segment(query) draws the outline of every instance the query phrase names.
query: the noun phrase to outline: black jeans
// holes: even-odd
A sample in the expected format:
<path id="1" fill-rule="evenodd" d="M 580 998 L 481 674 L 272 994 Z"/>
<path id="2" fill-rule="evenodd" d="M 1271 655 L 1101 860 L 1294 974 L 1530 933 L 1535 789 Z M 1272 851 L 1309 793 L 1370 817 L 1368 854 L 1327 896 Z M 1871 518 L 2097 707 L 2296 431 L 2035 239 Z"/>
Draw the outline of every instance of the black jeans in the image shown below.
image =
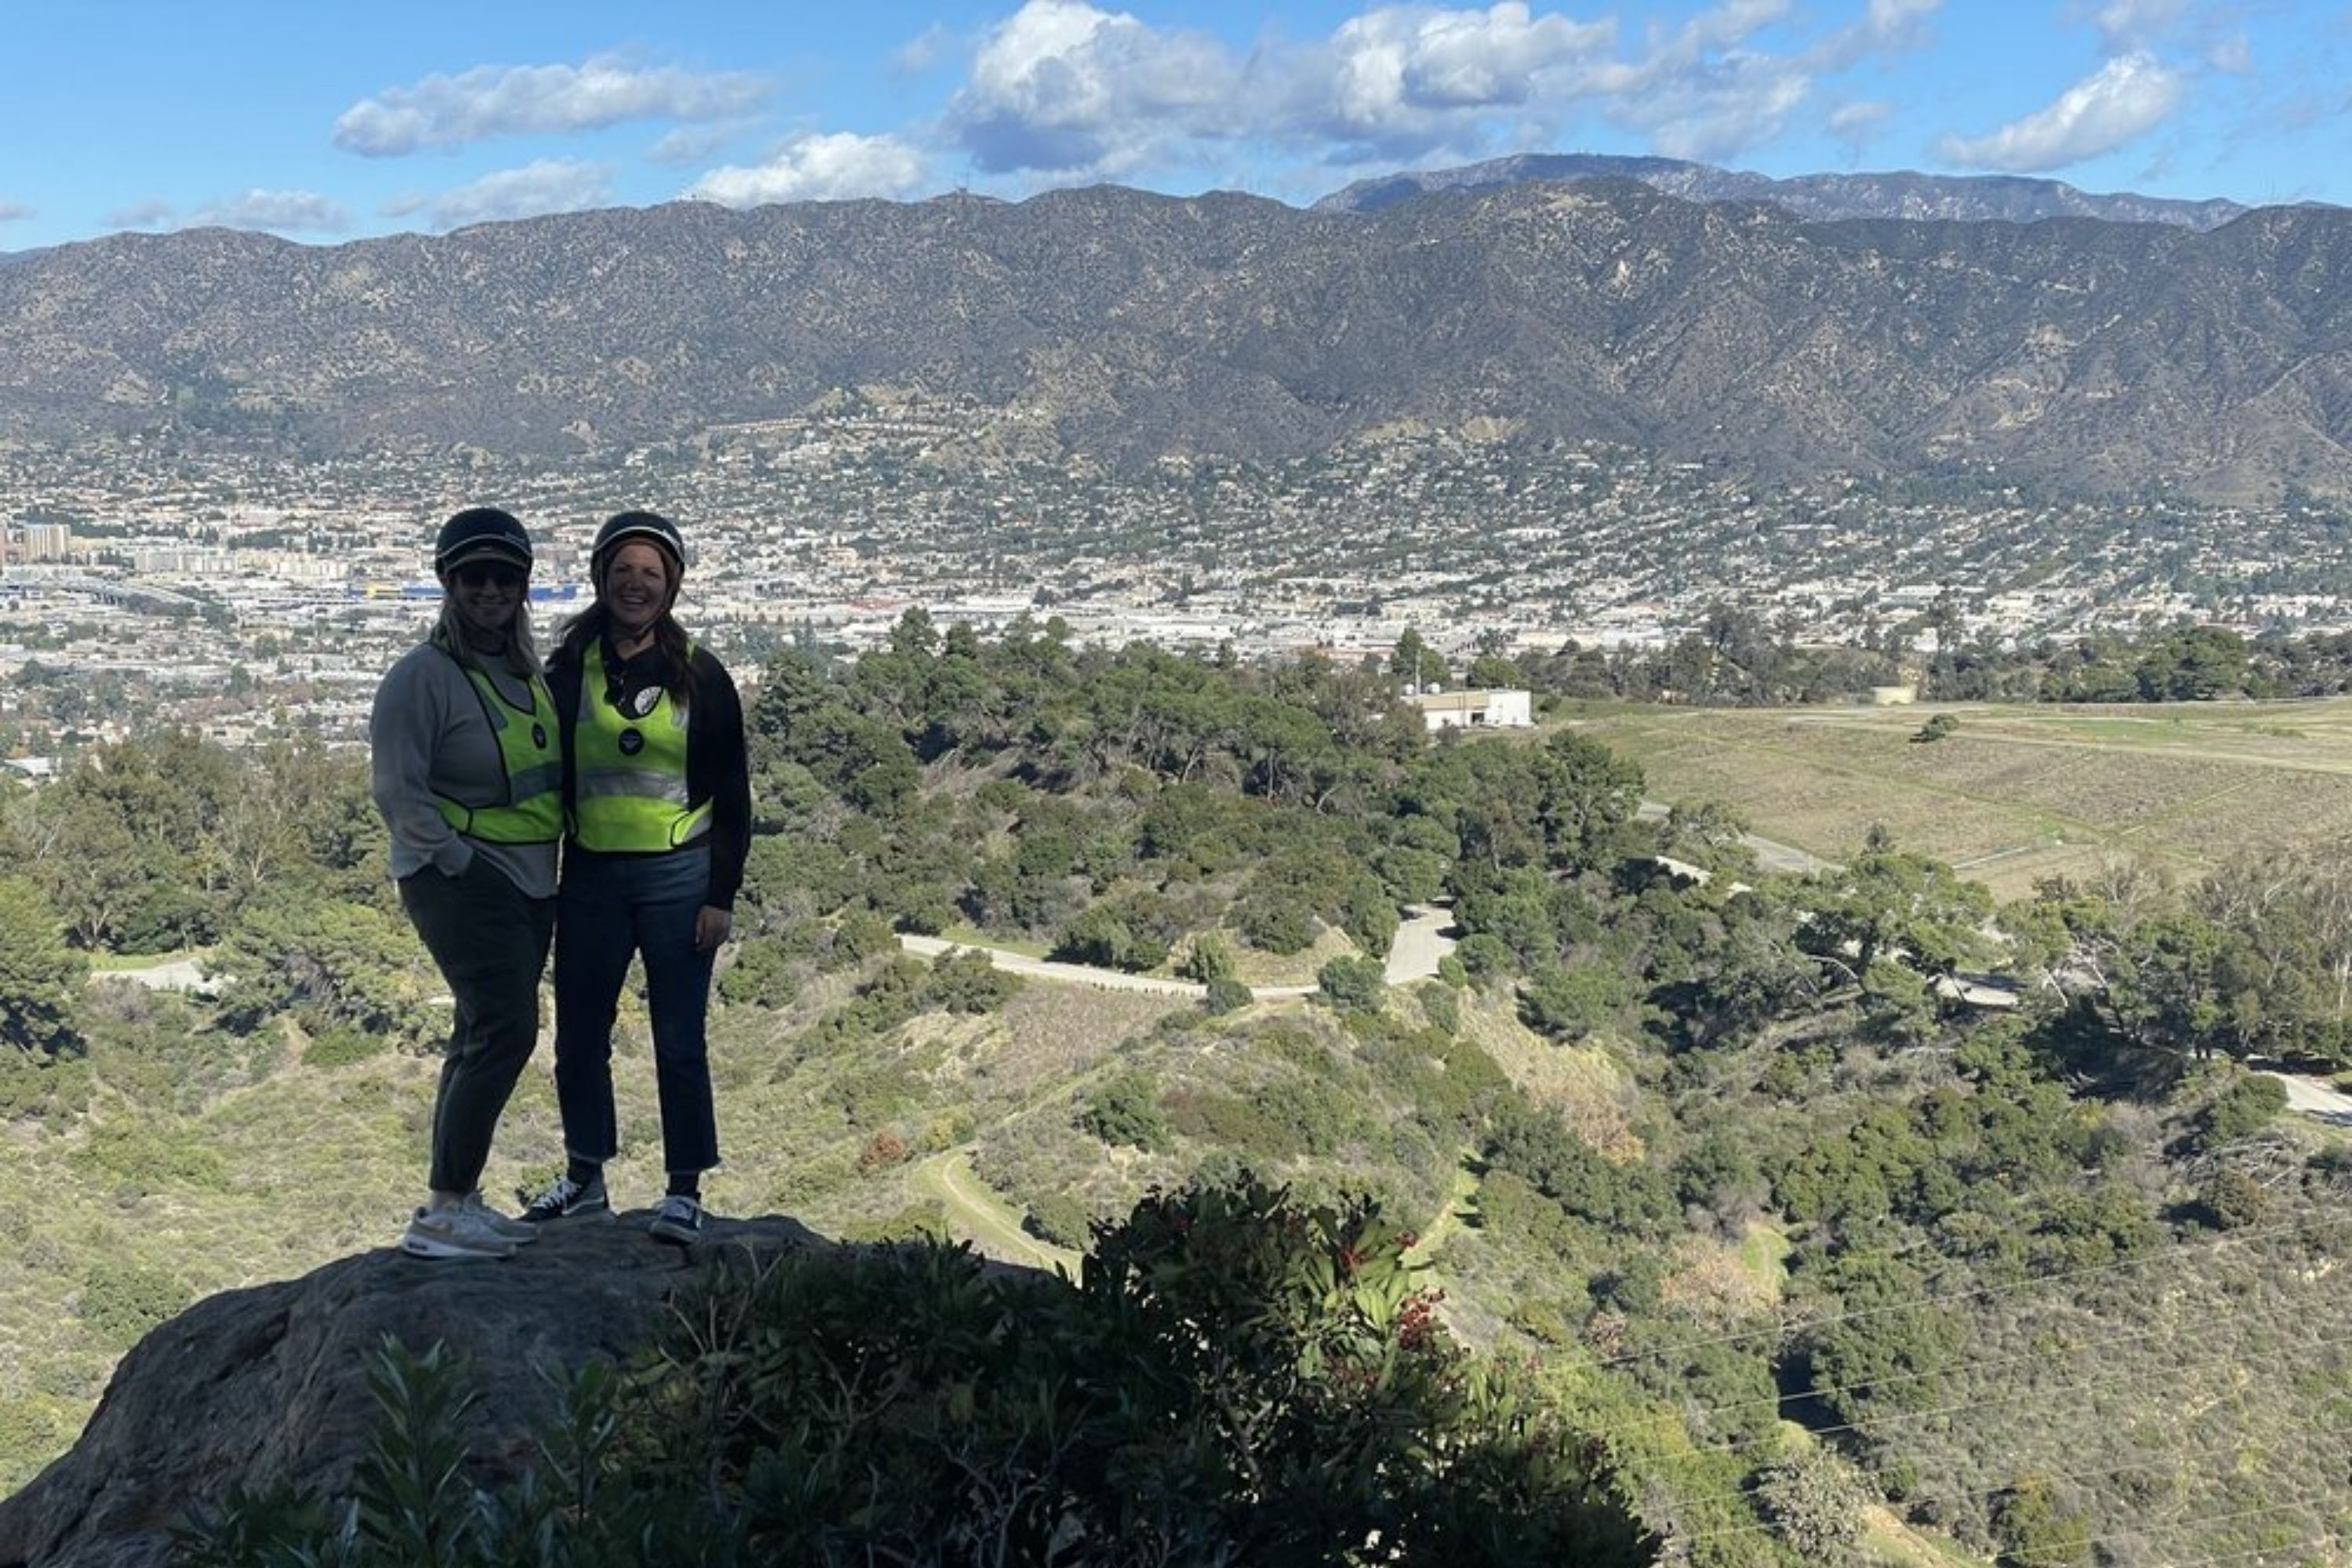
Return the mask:
<path id="1" fill-rule="evenodd" d="M 430 1186 L 436 1192 L 467 1194 L 478 1187 L 498 1121 L 536 1044 L 539 1024 L 539 989 L 553 928 L 555 900 L 528 898 L 500 871 L 478 856 L 454 879 L 428 867 L 398 882 L 402 903 L 453 994 L 456 1013 L 437 1089 L 433 1122 Z"/>

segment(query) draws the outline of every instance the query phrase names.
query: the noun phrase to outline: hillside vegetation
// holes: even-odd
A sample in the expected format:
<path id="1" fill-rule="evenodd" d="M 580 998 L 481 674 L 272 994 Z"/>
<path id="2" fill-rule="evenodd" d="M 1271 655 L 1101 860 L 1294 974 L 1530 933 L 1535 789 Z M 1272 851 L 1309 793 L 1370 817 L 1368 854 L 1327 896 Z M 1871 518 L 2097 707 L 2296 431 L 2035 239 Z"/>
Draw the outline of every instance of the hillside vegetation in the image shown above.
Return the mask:
<path id="1" fill-rule="evenodd" d="M 2247 1058 L 2352 1062 L 2344 856 L 2242 857 L 2172 889 L 2097 868 L 2004 905 L 1927 852 L 1907 821 L 1840 843 L 1840 869 L 1801 880 L 1759 871 L 1734 814 L 1709 805 L 1640 818 L 1643 793 L 1678 795 L 1667 745 L 1633 760 L 1577 728 L 1519 742 L 1428 743 L 1385 671 L 1077 650 L 1050 624 L 987 642 L 910 613 L 889 648 L 844 670 L 791 651 L 770 663 L 751 704 L 760 830 L 715 1027 L 726 1210 L 785 1212 L 852 1240 L 997 1233 L 1018 1223 L 1046 1257 L 1085 1252 L 1160 1191 L 1246 1192 L 1250 1174 L 1337 1213 L 1370 1202 L 1430 1272 L 1434 1318 L 1472 1347 L 1519 1362 L 1528 1388 L 1604 1453 L 1622 1500 L 1675 1562 L 1741 1565 L 1963 1552 L 2019 1564 L 2179 1563 L 2237 1554 L 2322 1564 L 2351 1522 L 2352 1306 L 2339 1288 L 2352 1171 L 2339 1131 L 2294 1117 Z M 57 785 L 9 798 L 1 872 L 6 1055 L 0 1415 L 16 1483 L 66 1444 L 123 1344 L 196 1296 L 389 1241 L 420 1171 L 436 987 L 391 905 L 355 759 L 299 751 L 243 758 L 164 736 L 93 752 Z M 892 931 L 982 937 L 1107 967 L 1205 981 L 1207 1003 L 1018 982 L 969 954 L 925 965 L 898 952 Z M 204 943 L 232 981 L 216 1005 L 82 978 L 89 953 Z M 1462 940 L 1436 979 L 1390 989 L 1379 966 L 1402 905 L 1449 899 Z M 534 1070 L 499 1141 L 493 1187 L 529 1183 L 560 1157 L 550 1087 Z M 625 1016 L 622 1119 L 641 1135 L 653 1122 L 641 1015 Z M 651 1201 L 656 1175 L 635 1152 L 614 1170 L 623 1203 Z M 1959 977 L 2013 990 L 2016 1007 L 1959 1006 Z M 1255 999 L 1277 976 L 1314 983 L 1309 1001 Z"/>

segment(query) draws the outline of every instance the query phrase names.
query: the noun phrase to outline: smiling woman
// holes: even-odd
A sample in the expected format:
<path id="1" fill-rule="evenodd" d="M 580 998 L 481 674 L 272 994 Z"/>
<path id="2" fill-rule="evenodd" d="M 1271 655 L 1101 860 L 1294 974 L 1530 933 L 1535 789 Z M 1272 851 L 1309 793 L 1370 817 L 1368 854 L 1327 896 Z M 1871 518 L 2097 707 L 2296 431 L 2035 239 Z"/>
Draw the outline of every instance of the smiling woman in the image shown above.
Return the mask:
<path id="1" fill-rule="evenodd" d="M 437 536 L 433 565 L 446 591 L 440 618 L 425 642 L 397 662 L 380 686 L 371 720 L 373 796 L 393 834 L 392 865 L 403 905 L 448 984 L 456 1009 L 434 1112 L 428 1202 L 411 1219 L 401 1245 L 411 1256 L 446 1260 L 502 1259 L 538 1232 L 487 1209 L 477 1192 L 496 1125 L 538 1037 L 538 981 L 546 963 L 554 913 L 556 844 L 562 828 L 562 763 L 553 706 L 532 645 L 524 593 L 534 554 L 528 531 L 509 511 L 477 506 L 452 516 Z"/>
<path id="2" fill-rule="evenodd" d="M 620 1148 L 610 1061 L 618 996 L 634 956 L 644 960 L 667 1184 L 650 1230 L 660 1238 L 690 1245 L 703 1231 L 700 1175 L 719 1161 L 704 1024 L 716 951 L 728 936 L 749 846 L 750 800 L 741 705 L 724 666 L 689 639 L 672 614 L 686 567 L 685 542 L 674 523 L 647 510 L 613 516 L 598 533 L 590 560 L 596 603 L 567 628 L 550 676 L 570 770 L 570 822 L 558 907 L 556 1075 L 568 1159 L 566 1173 L 527 1208 L 525 1218 L 542 1223 L 610 1212 L 603 1169 Z"/>

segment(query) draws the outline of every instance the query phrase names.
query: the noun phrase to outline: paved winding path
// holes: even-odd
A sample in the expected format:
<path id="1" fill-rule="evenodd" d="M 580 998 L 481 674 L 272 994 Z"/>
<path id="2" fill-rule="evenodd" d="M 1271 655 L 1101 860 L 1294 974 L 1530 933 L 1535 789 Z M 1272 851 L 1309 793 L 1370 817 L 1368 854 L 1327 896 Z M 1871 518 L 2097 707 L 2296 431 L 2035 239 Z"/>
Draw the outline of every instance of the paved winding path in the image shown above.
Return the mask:
<path id="1" fill-rule="evenodd" d="M 992 967 L 1021 975 L 1052 982 L 1194 999 L 1204 997 L 1206 987 L 1198 982 L 1133 973 L 1108 968 L 1042 959 L 981 943 L 905 933 L 898 938 L 906 952 L 931 959 L 958 949 L 986 953 Z M 1451 911 L 1439 906 L 1412 906 L 1393 940 L 1384 968 L 1386 982 L 1393 986 L 1436 975 L 1441 958 L 1454 947 L 1454 939 L 1444 934 L 1451 924 Z M 1311 984 L 1252 986 L 1255 998 L 1270 999 L 1311 995 L 1319 988 Z"/>
<path id="2" fill-rule="evenodd" d="M 1836 863 L 1821 858 L 1799 847 L 1762 837 L 1751 833 L 1742 833 L 1742 842 L 1756 854 L 1759 867 L 1765 870 L 1801 875 L 1833 871 L 1839 868 Z M 1636 816 L 1644 820 L 1661 819 L 1670 815 L 1671 807 L 1665 803 L 1645 800 L 1639 805 Z"/>
<path id="3" fill-rule="evenodd" d="M 2330 1088 L 2325 1079 L 2270 1071 L 2264 1075 L 2274 1079 L 2285 1088 L 2289 1107 L 2330 1125 L 2352 1129 L 2352 1096 Z"/>

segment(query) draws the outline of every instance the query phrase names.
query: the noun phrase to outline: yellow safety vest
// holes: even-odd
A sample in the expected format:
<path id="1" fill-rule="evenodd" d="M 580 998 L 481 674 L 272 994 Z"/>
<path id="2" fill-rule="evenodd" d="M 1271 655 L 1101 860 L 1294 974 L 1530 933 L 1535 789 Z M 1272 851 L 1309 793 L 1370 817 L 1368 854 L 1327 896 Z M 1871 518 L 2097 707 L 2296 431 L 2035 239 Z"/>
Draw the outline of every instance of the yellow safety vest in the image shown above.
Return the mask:
<path id="1" fill-rule="evenodd" d="M 505 797 L 501 804 L 475 807 L 441 795 L 435 798 L 444 818 L 456 831 L 487 842 L 501 844 L 552 843 L 561 838 L 563 823 L 562 791 L 562 767 L 559 738 L 553 731 L 554 704 L 546 686 L 537 675 L 528 678 L 531 706 L 526 710 L 511 703 L 485 671 L 461 661 L 460 666 L 478 694 L 499 751 L 506 777 Z"/>
<path id="2" fill-rule="evenodd" d="M 646 689 L 634 703 L 643 710 L 626 714 L 608 700 L 600 638 L 591 638 L 584 648 L 573 740 L 572 838 L 582 847 L 595 851 L 646 853 L 679 848 L 702 837 L 710 830 L 710 802 L 690 805 L 688 778 L 688 716 L 660 686 Z"/>

